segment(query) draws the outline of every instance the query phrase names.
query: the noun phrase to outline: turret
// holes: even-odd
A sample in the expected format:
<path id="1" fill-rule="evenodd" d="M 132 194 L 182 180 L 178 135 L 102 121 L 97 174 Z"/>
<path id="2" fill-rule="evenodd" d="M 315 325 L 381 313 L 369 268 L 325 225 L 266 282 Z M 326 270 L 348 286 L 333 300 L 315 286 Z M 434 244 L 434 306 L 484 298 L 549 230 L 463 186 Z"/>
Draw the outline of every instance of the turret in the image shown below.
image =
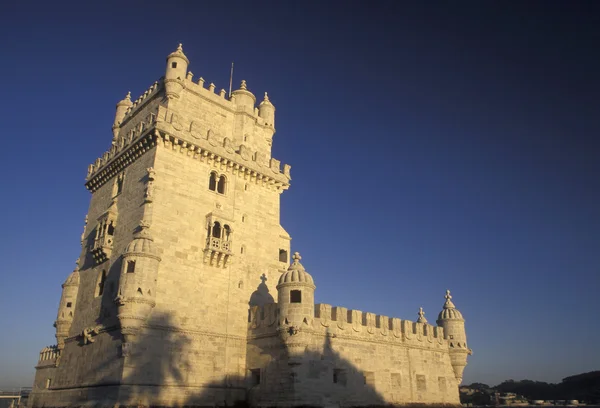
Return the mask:
<path id="1" fill-rule="evenodd" d="M 58 310 L 57 318 L 54 324 L 56 331 L 57 346 L 59 351 L 64 348 L 65 339 L 68 337 L 73 320 L 79 286 L 80 280 L 79 268 L 77 266 L 74 271 L 73 271 L 62 285 L 62 293 Z"/>
<path id="2" fill-rule="evenodd" d="M 473 353 L 467 346 L 467 342 L 463 315 L 457 309 L 452 301 L 452 297 L 447 289 L 445 297 L 446 300 L 442 311 L 438 314 L 437 325 L 444 328 L 445 338 L 448 340 L 451 363 L 457 379 L 459 383 L 462 381 L 463 371 L 467 363 L 467 356 Z"/>
<path id="3" fill-rule="evenodd" d="M 270 101 L 266 92 L 263 100 L 259 106 L 259 117 L 263 118 L 266 124 L 274 128 L 275 114 L 275 107 Z"/>
<path id="4" fill-rule="evenodd" d="M 235 104 L 239 110 L 252 114 L 254 113 L 254 108 L 256 101 L 256 97 L 247 89 L 246 80 L 241 81 L 240 89 L 233 91 L 232 94 Z"/>
<path id="5" fill-rule="evenodd" d="M 118 136 L 120 126 L 125 116 L 128 109 L 132 106 L 131 98 L 131 94 L 132 93 L 128 92 L 125 98 L 119 102 L 116 106 L 116 112 L 114 122 L 112 128 L 114 137 L 113 138 L 113 143 Z"/>
<path id="6" fill-rule="evenodd" d="M 134 339 L 140 327 L 147 318 L 155 305 L 156 285 L 159 264 L 161 259 L 155 246 L 146 224 L 142 221 L 139 231 L 134 236 L 123 255 L 118 296 L 116 300 L 118 307 L 118 315 L 124 340 L 127 344 Z"/>
<path id="7" fill-rule="evenodd" d="M 190 62 L 183 52 L 182 48 L 182 44 L 179 44 L 177 50 L 168 55 L 164 82 L 166 95 L 168 99 L 178 98 L 184 86 L 184 81 L 186 77 L 187 69 Z"/>
<path id="8" fill-rule="evenodd" d="M 314 292 L 316 288 L 312 277 L 304 268 L 300 262 L 301 257 L 297 251 L 293 256 L 294 261 L 287 270 L 280 278 L 277 287 L 280 325 L 294 328 L 298 328 L 311 325 L 314 317 Z"/>

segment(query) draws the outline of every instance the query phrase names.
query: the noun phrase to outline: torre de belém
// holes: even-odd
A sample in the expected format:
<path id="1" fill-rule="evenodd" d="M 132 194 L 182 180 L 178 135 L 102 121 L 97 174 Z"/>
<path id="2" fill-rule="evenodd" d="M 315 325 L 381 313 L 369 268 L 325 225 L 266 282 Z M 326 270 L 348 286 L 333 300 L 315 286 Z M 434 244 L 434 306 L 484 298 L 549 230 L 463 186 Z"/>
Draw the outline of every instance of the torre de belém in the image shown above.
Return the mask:
<path id="1" fill-rule="evenodd" d="M 275 127 L 275 108 L 266 94 L 256 108 L 256 98 L 244 82 L 229 95 L 188 72 L 188 59 L 180 46 L 168 56 L 165 75 L 132 103 L 129 95 L 117 104 L 111 148 L 89 166 L 85 186 L 92 193 L 77 266 L 64 283 L 55 325 L 57 344 L 41 350 L 29 407 L 122 406 L 231 406 L 238 403 L 261 407 L 324 406 L 371 406 L 421 404 L 460 405 L 458 388 L 469 353 L 462 316 L 454 306 L 449 291 L 435 326 L 429 324 L 421 310 L 416 322 L 314 302 L 315 281 L 303 266 L 299 254 L 290 252 L 290 236 L 280 224 L 280 194 L 290 187 L 290 166 L 270 157 Z"/>

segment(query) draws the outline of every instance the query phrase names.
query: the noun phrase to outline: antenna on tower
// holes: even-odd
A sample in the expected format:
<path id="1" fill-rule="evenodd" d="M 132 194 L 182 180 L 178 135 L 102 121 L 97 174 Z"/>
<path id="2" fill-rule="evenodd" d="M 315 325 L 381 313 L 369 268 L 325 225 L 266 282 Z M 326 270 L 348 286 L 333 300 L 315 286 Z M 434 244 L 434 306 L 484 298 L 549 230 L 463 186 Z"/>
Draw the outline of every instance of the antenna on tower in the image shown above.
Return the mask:
<path id="1" fill-rule="evenodd" d="M 231 68 L 230 76 L 229 89 L 229 99 L 231 99 L 232 89 L 232 82 L 234 66 L 234 64 L 232 61 Z"/>

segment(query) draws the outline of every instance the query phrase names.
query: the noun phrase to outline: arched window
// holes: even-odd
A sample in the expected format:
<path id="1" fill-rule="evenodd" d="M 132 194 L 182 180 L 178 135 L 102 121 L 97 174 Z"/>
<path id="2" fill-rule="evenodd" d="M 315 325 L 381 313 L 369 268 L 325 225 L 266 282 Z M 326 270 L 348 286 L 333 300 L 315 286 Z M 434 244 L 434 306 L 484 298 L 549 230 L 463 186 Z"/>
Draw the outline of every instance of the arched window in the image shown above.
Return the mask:
<path id="1" fill-rule="evenodd" d="M 217 192 L 221 194 L 225 194 L 226 183 L 226 179 L 224 175 L 221 175 L 218 181 L 217 190 Z"/>
<path id="2" fill-rule="evenodd" d="M 223 239 L 226 241 L 229 241 L 230 236 L 231 232 L 231 230 L 229 226 L 228 225 L 224 225 L 223 229 L 224 231 Z"/>
<path id="3" fill-rule="evenodd" d="M 209 184 L 209 190 L 214 191 L 216 191 L 217 187 L 217 174 L 216 172 L 212 172 L 210 173 Z"/>
<path id="4" fill-rule="evenodd" d="M 290 302 L 293 303 L 301 303 L 301 291 L 299 290 L 291 290 L 290 293 Z"/>
<path id="5" fill-rule="evenodd" d="M 216 238 L 221 238 L 221 227 L 219 222 L 215 222 L 212 231 L 212 236 Z"/>

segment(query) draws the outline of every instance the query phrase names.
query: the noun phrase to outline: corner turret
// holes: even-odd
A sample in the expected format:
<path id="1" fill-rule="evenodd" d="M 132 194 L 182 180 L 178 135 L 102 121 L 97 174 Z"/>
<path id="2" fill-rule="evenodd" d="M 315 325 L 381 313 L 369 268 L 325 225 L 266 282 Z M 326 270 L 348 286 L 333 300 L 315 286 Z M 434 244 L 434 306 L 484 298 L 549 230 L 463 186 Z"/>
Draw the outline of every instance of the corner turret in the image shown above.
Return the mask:
<path id="1" fill-rule="evenodd" d="M 68 337 L 73 320 L 80 280 L 79 267 L 78 265 L 62 285 L 62 293 L 58 310 L 57 318 L 54 324 L 56 331 L 57 346 L 59 351 L 64 348 L 65 339 Z"/>
<path id="2" fill-rule="evenodd" d="M 254 114 L 254 107 L 256 102 L 256 98 L 247 88 L 246 81 L 242 80 L 240 85 L 240 89 L 236 90 L 232 92 L 232 98 L 238 110 L 244 111 L 251 114 Z"/>
<path id="3" fill-rule="evenodd" d="M 260 104 L 258 110 L 259 108 L 259 117 L 264 119 L 266 125 L 274 128 L 275 114 L 275 108 L 273 104 L 269 100 L 267 92 L 265 92 L 264 99 Z"/>
<path id="4" fill-rule="evenodd" d="M 465 330 L 464 319 L 461 313 L 456 308 L 452 301 L 452 297 L 447 289 L 445 297 L 446 300 L 442 311 L 440 312 L 436 323 L 444 329 L 445 337 L 449 341 L 451 363 L 459 384 L 462 383 L 463 371 L 467 363 L 467 356 L 473 353 L 467 346 L 466 334 Z"/>
<path id="5" fill-rule="evenodd" d="M 297 251 L 293 256 L 294 261 L 285 273 L 281 275 L 277 287 L 280 325 L 298 328 L 304 325 L 308 326 L 311 325 L 314 318 L 314 292 L 316 288 L 312 276 L 306 271 L 300 262 L 301 256 Z"/>
<path id="6" fill-rule="evenodd" d="M 131 96 L 131 92 L 128 92 L 125 98 L 119 102 L 116 106 L 116 112 L 114 122 L 112 127 L 113 133 L 113 143 L 115 143 L 119 132 L 120 126 L 125 116 L 127 111 L 132 105 Z"/>
<path id="7" fill-rule="evenodd" d="M 156 285 L 159 264 L 161 259 L 151 237 L 146 222 L 141 222 L 139 231 L 134 236 L 124 252 L 122 262 L 118 296 L 115 300 L 118 306 L 118 318 L 120 322 L 122 334 L 126 343 L 131 342 L 155 305 Z"/>
<path id="8" fill-rule="evenodd" d="M 167 63 L 164 82 L 166 95 L 168 99 L 179 98 L 179 96 L 184 87 L 183 83 L 186 77 L 189 61 L 183 52 L 182 48 L 182 44 L 179 44 L 178 49 L 167 56 Z"/>

